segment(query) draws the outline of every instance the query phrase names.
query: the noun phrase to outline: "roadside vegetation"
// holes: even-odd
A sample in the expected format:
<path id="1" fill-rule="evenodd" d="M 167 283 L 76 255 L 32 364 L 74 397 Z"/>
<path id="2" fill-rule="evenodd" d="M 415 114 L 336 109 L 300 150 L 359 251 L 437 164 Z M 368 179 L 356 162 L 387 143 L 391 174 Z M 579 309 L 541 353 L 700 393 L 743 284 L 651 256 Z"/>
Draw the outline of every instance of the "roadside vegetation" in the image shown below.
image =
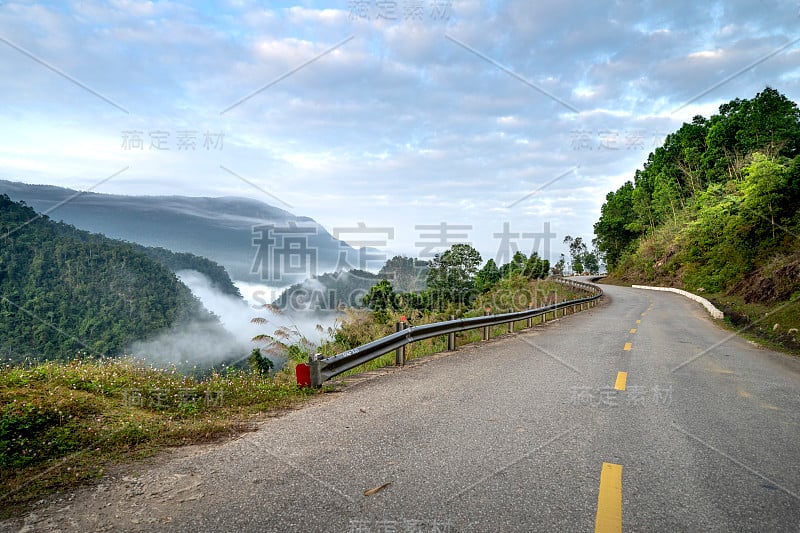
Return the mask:
<path id="1" fill-rule="evenodd" d="M 145 457 L 164 447 L 197 443 L 250 430 L 263 415 L 291 408 L 317 391 L 298 389 L 288 372 L 265 376 L 258 372 L 230 368 L 226 373 L 214 373 L 202 379 L 182 375 L 174 369 L 152 368 L 130 359 L 72 360 L 0 367 L 0 480 L 3 490 L 0 500 L 0 515 L 7 516 L 21 505 L 44 494 L 101 476 L 110 463 Z"/>
<path id="2" fill-rule="evenodd" d="M 706 118 L 698 116 L 667 137 L 663 145 L 650 154 L 643 168 L 635 172 L 634 179 L 608 195 L 595 225 L 596 245 L 608 266 L 611 281 L 672 286 L 701 294 L 722 308 L 732 328 L 748 328 L 747 333 L 799 353 L 800 301 L 800 112 L 796 104 L 769 87 L 750 100 L 734 100 L 719 107 L 719 114 Z"/>
<path id="3" fill-rule="evenodd" d="M 270 305 L 253 322 L 264 325 L 265 333 L 252 339 L 258 343 L 244 366 L 187 375 L 186 369 L 149 367 L 129 358 L 96 359 L 83 354 L 71 361 L 27 362 L 9 361 L 0 371 L 0 481 L 5 491 L 0 497 L 0 515 L 9 516 L 40 496 L 101 476 L 110 465 L 144 457 L 166 447 L 198 443 L 247 431 L 259 420 L 298 405 L 319 392 L 296 387 L 293 368 L 314 353 L 334 355 L 389 334 L 401 320 L 413 325 L 481 315 L 488 311 L 501 313 L 545 305 L 579 296 L 580 292 L 544 279 L 550 272 L 549 262 L 517 252 L 509 263 L 499 267 L 490 259 L 480 270 L 481 256 L 469 245 L 455 245 L 421 269 L 423 279 L 410 279 L 408 267 L 420 267 L 419 261 L 397 257 L 388 261 L 382 278 L 362 300 L 367 307 L 345 309 L 339 322 L 326 330 L 318 326 L 319 340 L 308 339 L 296 326 L 282 327 L 270 334 L 268 315 L 282 312 L 279 307 Z M 407 348 L 407 360 L 446 350 L 445 338 L 417 342 Z M 396 293 L 389 279 L 392 264 L 402 270 L 404 287 L 428 286 L 424 291 Z M 347 375 L 394 364 L 393 352 L 366 364 Z M 480 329 L 458 335 L 459 345 L 481 340 Z M 491 337 L 508 333 L 508 325 L 492 327 Z M 282 370 L 275 369 L 275 361 L 289 360 Z M 520 330 L 525 322 L 514 325 Z"/>
<path id="4" fill-rule="evenodd" d="M 482 259 L 478 251 L 468 244 L 456 244 L 427 263 L 400 256 L 390 259 L 379 273 L 380 281 L 374 282 L 362 301 L 364 308 L 345 308 L 342 317 L 335 326 L 317 331 L 324 340 L 316 342 L 292 326 L 279 328 L 270 334 L 261 334 L 253 340 L 262 343 L 264 356 L 270 358 L 288 356 L 290 369 L 314 355 L 333 356 L 395 332 L 399 321 L 411 326 L 483 315 L 487 312 L 503 313 L 551 304 L 584 295 L 559 283 L 545 279 L 556 269 L 535 253 L 529 257 L 518 250 L 509 262 L 498 267 L 492 258 L 480 268 Z M 447 350 L 446 337 L 420 341 L 406 347 L 406 360 Z M 395 354 L 391 352 L 344 374 L 345 376 L 395 364 Z M 267 326 L 271 315 L 283 313 L 281 306 L 265 305 L 265 316 L 254 318 L 253 322 Z M 457 334 L 457 345 L 481 340 L 481 330 L 474 330 Z M 508 325 L 491 327 L 490 337 L 508 333 Z M 396 291 L 391 279 L 406 288 L 426 288 L 414 291 Z M 586 248 L 576 247 L 576 254 L 586 254 Z M 514 329 L 522 329 L 524 323 L 516 323 Z M 566 268 L 562 259 L 560 269 Z"/>

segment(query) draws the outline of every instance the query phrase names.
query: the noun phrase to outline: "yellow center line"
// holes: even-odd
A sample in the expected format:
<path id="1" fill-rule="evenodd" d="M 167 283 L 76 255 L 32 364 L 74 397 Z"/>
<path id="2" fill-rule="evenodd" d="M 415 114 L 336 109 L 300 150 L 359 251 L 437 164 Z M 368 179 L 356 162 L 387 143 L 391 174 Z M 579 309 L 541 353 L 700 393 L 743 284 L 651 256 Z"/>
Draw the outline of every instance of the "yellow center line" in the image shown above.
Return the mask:
<path id="1" fill-rule="evenodd" d="M 631 334 L 635 334 L 637 331 L 637 329 L 636 328 L 632 328 L 630 331 Z"/>
<path id="2" fill-rule="evenodd" d="M 636 320 L 637 325 L 638 324 L 641 324 L 641 320 Z"/>
<path id="3" fill-rule="evenodd" d="M 622 465 L 607 463 L 604 462 L 602 466 L 595 526 L 595 533 L 611 533 L 609 532 L 621 533 L 622 529 Z"/>
<path id="4" fill-rule="evenodd" d="M 624 349 L 626 351 L 630 351 L 632 348 L 632 343 L 628 342 L 626 344 L 625 342 Z"/>
<path id="5" fill-rule="evenodd" d="M 614 388 L 615 390 L 624 391 L 626 388 L 627 372 L 618 372 Z"/>
<path id="6" fill-rule="evenodd" d="M 641 314 L 642 317 L 646 316 L 646 312 L 644 312 L 642 313 Z"/>

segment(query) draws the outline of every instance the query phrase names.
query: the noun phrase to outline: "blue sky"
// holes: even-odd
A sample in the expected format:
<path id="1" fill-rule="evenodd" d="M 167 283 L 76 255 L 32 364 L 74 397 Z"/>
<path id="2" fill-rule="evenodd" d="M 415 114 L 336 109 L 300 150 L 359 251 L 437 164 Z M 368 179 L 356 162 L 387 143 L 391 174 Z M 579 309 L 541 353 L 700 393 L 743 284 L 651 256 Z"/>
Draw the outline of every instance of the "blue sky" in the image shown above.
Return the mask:
<path id="1" fill-rule="evenodd" d="M 505 223 L 513 236 L 510 243 L 529 254 L 535 239 L 521 237 L 550 227 L 554 260 L 566 233 L 589 240 L 605 195 L 629 179 L 666 135 L 697 114 L 708 115 L 734 97 L 751 98 L 769 84 L 797 102 L 800 98 L 800 6 L 795 2 L 578 2 L 387 0 L 370 1 L 194 2 L 71 1 L 42 3 L 0 1 L 0 87 L 3 99 L 0 127 L 0 179 L 51 184 L 104 193 L 251 197 L 315 219 L 332 232 L 363 223 L 368 228 L 394 228 L 386 251 L 418 255 L 426 225 L 456 225 L 487 259 L 503 254 L 501 234 Z"/>

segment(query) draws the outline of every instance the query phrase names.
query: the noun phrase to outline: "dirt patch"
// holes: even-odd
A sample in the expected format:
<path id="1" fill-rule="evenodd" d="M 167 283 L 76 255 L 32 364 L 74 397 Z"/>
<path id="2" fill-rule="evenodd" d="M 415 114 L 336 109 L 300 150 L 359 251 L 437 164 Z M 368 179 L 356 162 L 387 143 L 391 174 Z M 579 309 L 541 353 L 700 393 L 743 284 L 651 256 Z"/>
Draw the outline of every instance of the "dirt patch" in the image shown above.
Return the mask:
<path id="1" fill-rule="evenodd" d="M 788 301 L 800 288 L 800 249 L 793 254 L 777 256 L 739 282 L 729 291 L 728 295 L 739 295 L 743 297 L 746 303 L 756 303 L 772 304 L 783 301 Z"/>

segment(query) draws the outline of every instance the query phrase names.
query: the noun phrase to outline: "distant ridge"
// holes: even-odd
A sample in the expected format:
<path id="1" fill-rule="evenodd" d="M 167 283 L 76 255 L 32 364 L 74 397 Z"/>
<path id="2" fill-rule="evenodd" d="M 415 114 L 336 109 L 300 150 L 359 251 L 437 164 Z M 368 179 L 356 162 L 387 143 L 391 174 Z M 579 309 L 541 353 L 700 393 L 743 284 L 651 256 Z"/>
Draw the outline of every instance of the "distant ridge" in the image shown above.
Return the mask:
<path id="1" fill-rule="evenodd" d="M 51 219 L 65 222 L 84 230 L 148 246 L 161 247 L 178 252 L 187 252 L 205 257 L 222 264 L 234 280 L 278 286 L 299 282 L 312 273 L 321 274 L 335 269 L 342 253 L 348 264 L 358 265 L 358 252 L 347 244 L 332 237 L 326 230 L 310 217 L 298 216 L 258 200 L 239 197 L 133 196 L 83 192 L 51 185 L 36 185 L 0 180 L 0 194 L 7 194 L 12 200 L 23 201 L 38 212 L 47 214 Z M 315 270 L 310 267 L 303 272 L 290 274 L 273 272 L 256 265 L 256 272 L 252 272 L 258 249 L 253 243 L 253 227 L 270 224 L 283 229 L 293 224 L 301 228 L 308 228 L 313 233 L 307 235 L 307 246 L 316 253 Z"/>

